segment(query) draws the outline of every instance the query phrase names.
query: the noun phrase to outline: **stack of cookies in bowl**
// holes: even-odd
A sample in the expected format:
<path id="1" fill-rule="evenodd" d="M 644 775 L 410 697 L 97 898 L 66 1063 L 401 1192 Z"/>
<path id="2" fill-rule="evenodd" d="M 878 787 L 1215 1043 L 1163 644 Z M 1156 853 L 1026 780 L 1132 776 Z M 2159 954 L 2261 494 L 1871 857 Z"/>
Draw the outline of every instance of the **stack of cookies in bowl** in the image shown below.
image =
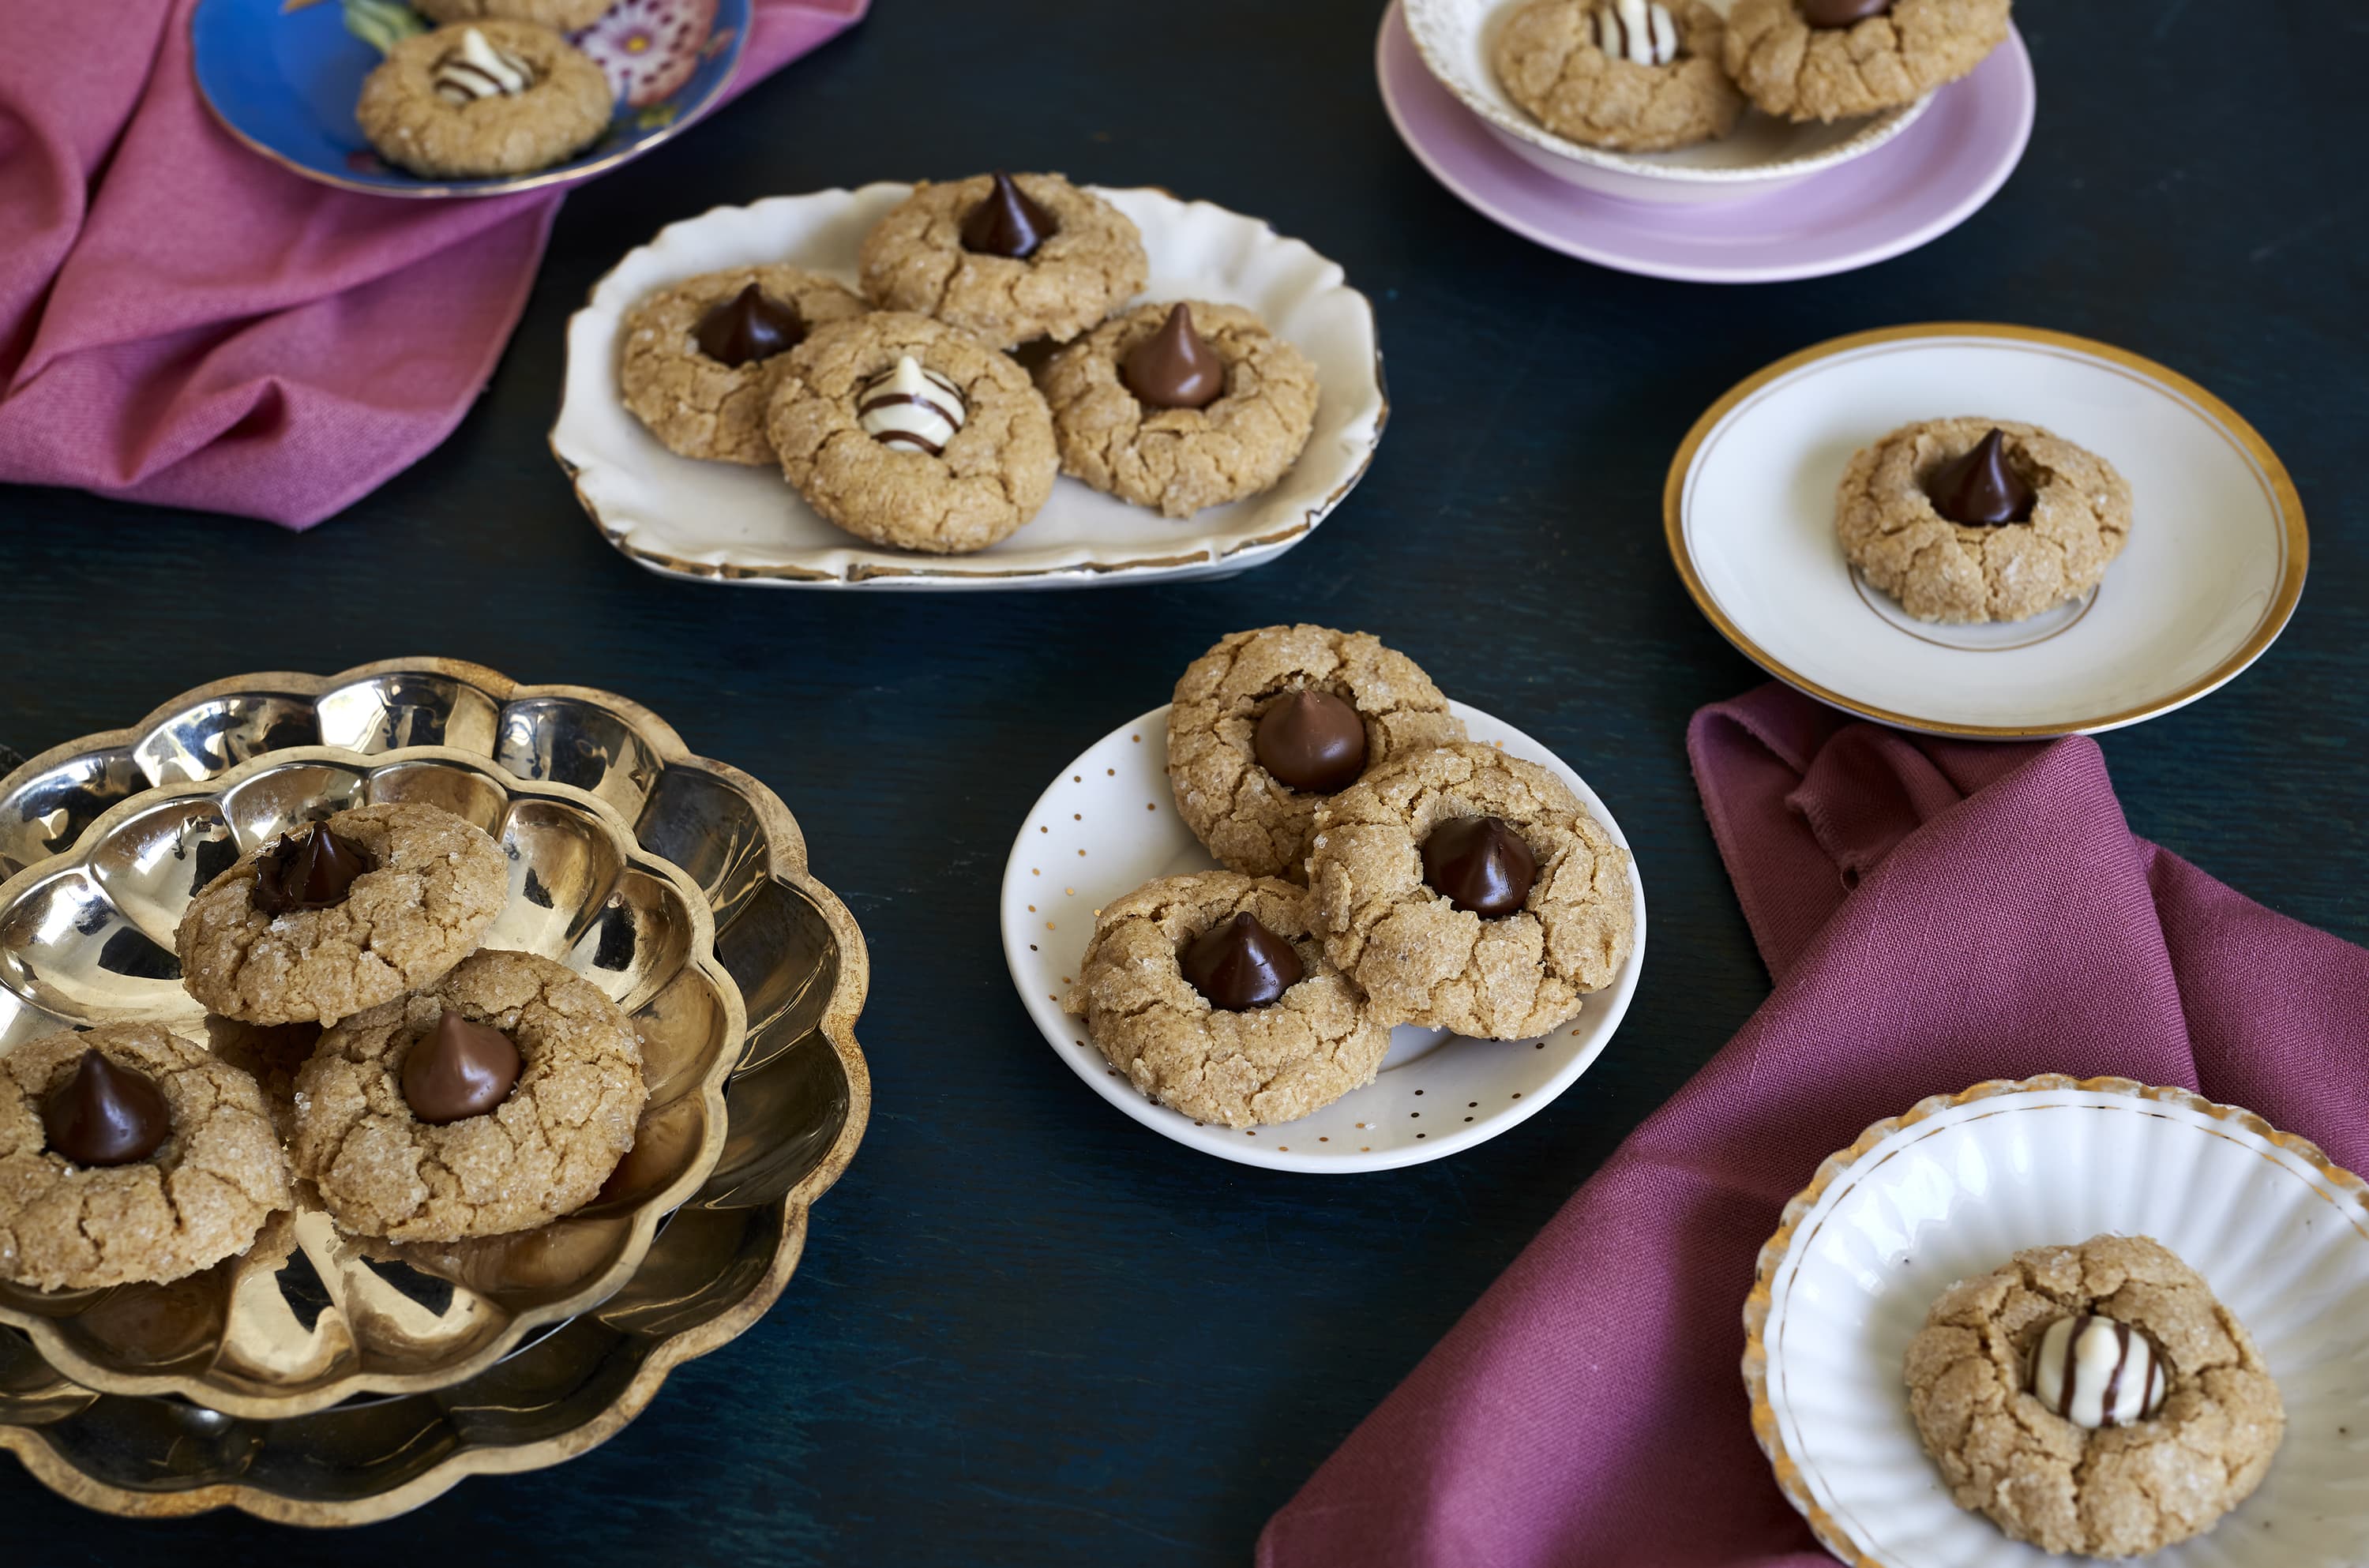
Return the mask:
<path id="1" fill-rule="evenodd" d="M 532 954 L 479 947 L 508 898 L 509 857 L 481 828 L 433 805 L 386 801 L 292 830 L 243 855 L 200 891 L 177 931 L 184 987 L 209 1010 L 206 1044 L 147 1023 L 115 1024 L 28 1042 L 6 1055 L 6 1146 L 0 1150 L 0 1276 L 49 1291 L 177 1281 L 247 1251 L 274 1213 L 316 1203 L 349 1237 L 448 1243 L 542 1226 L 592 1201 L 633 1144 L 647 1094 L 636 1027 L 610 997 L 561 964 Z"/>
<path id="2" fill-rule="evenodd" d="M 1184 672 L 1168 716 L 1166 770 L 1177 816 L 1223 868 L 1156 877 L 1100 908 L 1066 1003 L 1102 1056 L 1141 1093 L 1198 1122 L 1241 1130 L 1302 1118 L 1374 1081 L 1402 1024 L 1485 1041 L 1528 1040 L 1559 1027 L 1622 972 L 1638 936 L 1629 854 L 1555 771 L 1467 738 L 1467 725 L 1419 666 L 1368 635 L 1288 624 L 1229 635 Z"/>

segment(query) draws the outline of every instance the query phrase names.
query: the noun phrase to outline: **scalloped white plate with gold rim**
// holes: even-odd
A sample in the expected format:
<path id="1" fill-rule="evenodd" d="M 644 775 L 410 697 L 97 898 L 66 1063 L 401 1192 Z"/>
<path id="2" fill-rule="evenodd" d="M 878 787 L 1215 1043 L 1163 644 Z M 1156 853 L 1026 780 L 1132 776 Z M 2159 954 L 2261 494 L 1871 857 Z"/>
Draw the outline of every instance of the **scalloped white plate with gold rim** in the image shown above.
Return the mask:
<path id="1" fill-rule="evenodd" d="M 913 188 L 882 182 L 719 209 L 670 226 L 619 262 L 570 320 L 563 403 L 549 442 L 589 517 L 612 545 L 645 567 L 670 578 L 782 587 L 950 589 L 1047 588 L 1224 577 L 1273 559 L 1307 536 L 1348 495 L 1369 465 L 1388 414 L 1373 309 L 1336 264 L 1258 220 L 1153 189 L 1093 188 L 1140 228 L 1151 267 L 1142 299 L 1201 298 L 1249 307 L 1315 364 L 1322 391 L 1313 433 L 1298 461 L 1268 492 L 1178 520 L 1119 501 L 1063 476 L 1040 511 L 1004 542 L 972 555 L 933 555 L 875 545 L 828 524 L 772 469 L 692 460 L 670 452 L 624 408 L 616 383 L 623 316 L 646 293 L 700 273 L 759 262 L 788 262 L 855 286 L 862 237 Z"/>
<path id="2" fill-rule="evenodd" d="M 2269 647 L 2294 612 L 2306 577 L 2309 544 L 2300 498 L 2275 453 L 2237 412 L 2186 376 L 2111 345 L 2044 329 L 1996 324 L 1937 323 L 1855 333 L 1792 354 L 1738 383 L 1699 418 L 1674 457 L 1664 491 L 1666 540 L 1687 589 L 1714 626 L 1748 658 L 1801 692 L 1853 714 L 1922 732 L 1980 738 L 2016 738 L 2106 731 L 2177 709 L 2232 681 Z M 2135 511 L 2127 544 L 2089 599 L 2017 624 L 1963 626 L 1918 624 L 1848 567 L 1835 528 L 1837 487 L 1852 453 L 1911 420 L 1980 415 L 2039 424 L 2106 457 L 2132 485 Z"/>
<path id="3" fill-rule="evenodd" d="M 2184 1090 L 2052 1075 L 1930 1097 L 1825 1161 L 1762 1251 L 1744 1317 L 1748 1340 L 1743 1367 L 1755 1431 L 1784 1492 L 1831 1552 L 1861 1568 L 2039 1568 L 2060 1560 L 2007 1539 L 1985 1516 L 1956 1507 L 1924 1451 L 1907 1412 L 1902 1362 L 1933 1300 L 1955 1280 L 1991 1271 L 2021 1247 L 2077 1242 L 2102 1232 L 2152 1235 L 2192 1265 L 2255 1337 L 2287 1405 L 2286 1436 L 2261 1486 L 2209 1533 L 2147 1558 L 2157 1568 L 2357 1568 L 2369 1536 L 2369 1187 L 2310 1143 Z"/>
<path id="4" fill-rule="evenodd" d="M 1643 966 L 1647 931 L 1642 876 L 1631 859 L 1635 944 L 1611 985 L 1585 998 L 1581 1011 L 1542 1037 L 1518 1041 L 1484 1040 L 1413 1025 L 1400 1025 L 1376 1081 L 1296 1121 L 1244 1129 L 1205 1124 L 1145 1096 L 1106 1061 L 1063 1002 L 1101 907 L 1154 877 L 1218 869 L 1218 864 L 1177 816 L 1166 769 L 1166 704 L 1114 730 L 1063 769 L 1026 817 L 1009 857 L 1000 896 L 1001 928 L 1008 966 L 1022 1001 L 1056 1055 L 1102 1098 L 1162 1136 L 1223 1159 L 1276 1170 L 1339 1174 L 1397 1168 L 1456 1154 L 1520 1125 L 1572 1086 L 1608 1045 L 1632 1000 Z M 1562 779 L 1622 849 L 1629 843 L 1606 805 L 1570 766 L 1522 731 L 1465 704 L 1450 702 L 1472 738 L 1544 766 Z"/>

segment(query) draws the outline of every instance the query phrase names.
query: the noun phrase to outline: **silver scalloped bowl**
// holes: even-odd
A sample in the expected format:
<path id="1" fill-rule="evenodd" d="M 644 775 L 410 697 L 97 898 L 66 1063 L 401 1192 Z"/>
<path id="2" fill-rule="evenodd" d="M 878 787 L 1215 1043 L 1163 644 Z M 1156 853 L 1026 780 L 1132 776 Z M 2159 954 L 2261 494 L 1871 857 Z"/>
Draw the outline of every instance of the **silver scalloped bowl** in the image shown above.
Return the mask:
<path id="1" fill-rule="evenodd" d="M 409 749 L 373 758 L 318 746 L 259 756 L 211 780 L 147 791 L 99 815 L 68 852 L 27 868 L 0 887 L 0 984 L 17 1005 L 0 1032 L 0 1049 L 64 1026 L 143 1020 L 204 1040 L 207 1014 L 180 985 L 173 933 L 194 894 L 244 853 L 301 824 L 360 805 L 394 800 L 435 805 L 470 820 L 496 838 L 509 860 L 509 896 L 484 944 L 548 956 L 582 974 L 630 1013 L 641 1040 L 648 1100 L 632 1149 L 590 1206 L 530 1231 L 453 1243 L 395 1245 L 341 1234 L 301 1183 L 297 1210 L 275 1217 L 248 1251 L 185 1281 L 51 1293 L 0 1283 L 0 1321 L 26 1330 L 49 1363 L 86 1387 L 117 1393 L 174 1393 L 227 1413 L 279 1417 L 323 1408 L 358 1393 L 429 1391 L 483 1370 L 534 1327 L 575 1314 L 613 1295 L 639 1264 L 658 1222 L 705 1180 L 724 1143 L 723 1082 L 739 1053 L 746 1016 L 738 989 L 715 959 L 709 910 L 684 874 L 636 846 L 629 827 L 599 797 L 559 784 L 520 782 L 494 764 L 449 749 Z M 214 1043 L 282 1094 L 318 1030 L 260 1030 L 217 1024 Z"/>
<path id="2" fill-rule="evenodd" d="M 338 1239 L 318 1213 L 281 1218 L 216 1293 L 234 1342 L 279 1348 L 346 1333 L 356 1367 L 423 1340 L 472 1376 L 338 1369 L 292 1398 L 264 1379 L 145 1329 L 109 1324 L 101 1291 L 63 1314 L 27 1310 L 68 1299 L 19 1291 L 0 1313 L 23 1330 L 0 1330 L 0 1438 L 44 1484 L 78 1502 L 117 1513 L 162 1517 L 227 1506 L 289 1522 L 333 1526 L 391 1516 L 431 1498 L 465 1475 L 548 1466 L 598 1444 L 639 1413 L 673 1366 L 728 1343 L 779 1297 L 796 1264 L 810 1207 L 851 1160 L 869 1111 L 868 1077 L 853 1033 L 869 977 L 863 937 L 842 904 L 809 875 L 798 827 L 777 797 L 745 773 L 692 755 L 670 727 L 635 703 L 581 687 L 527 687 L 463 661 L 410 658 L 326 676 L 237 677 L 183 694 L 135 727 L 55 747 L 0 781 L 0 908 L 43 887 L 55 943 L 9 948 L 0 998 L 0 1051 L 112 996 L 120 1016 L 196 1016 L 174 980 L 169 937 L 177 904 L 240 840 L 303 814 L 306 800 L 442 791 L 521 848 L 514 898 L 494 937 L 571 962 L 636 1013 L 674 1105 L 711 1111 L 732 1047 L 710 1076 L 697 1068 L 696 1035 L 742 1041 L 715 1135 L 653 1134 L 654 1165 L 633 1162 L 582 1219 L 587 1246 L 479 1245 L 500 1259 Z M 631 1212 L 650 1217 L 646 1254 L 568 1316 L 578 1293 L 529 1286 L 535 1267 L 612 1256 L 591 1242 Z M 200 1403 L 81 1387 L 152 1378 L 193 1383 Z M 113 1358 L 128 1345 L 160 1360 L 133 1374 L 76 1363 L 97 1348 Z M 482 1334 L 472 1301 L 509 1312 L 515 1332 Z M 328 1397 L 372 1388 L 394 1391 L 323 1408 Z M 86 837 L 112 857 L 68 853 Z"/>

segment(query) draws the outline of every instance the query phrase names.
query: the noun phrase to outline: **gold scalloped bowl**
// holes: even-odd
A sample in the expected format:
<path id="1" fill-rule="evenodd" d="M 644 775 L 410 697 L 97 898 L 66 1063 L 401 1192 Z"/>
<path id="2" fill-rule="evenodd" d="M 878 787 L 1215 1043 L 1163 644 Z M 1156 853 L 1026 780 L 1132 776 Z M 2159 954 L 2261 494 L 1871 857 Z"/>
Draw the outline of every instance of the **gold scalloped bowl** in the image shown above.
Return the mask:
<path id="1" fill-rule="evenodd" d="M 494 835 L 510 860 L 509 898 L 484 945 L 549 956 L 584 976 L 633 1016 L 650 1095 L 632 1148 L 593 1203 L 527 1232 L 444 1244 L 395 1244 L 342 1234 L 301 1183 L 297 1210 L 275 1216 L 246 1253 L 175 1283 L 54 1293 L 0 1284 L 0 1320 L 26 1331 L 48 1362 L 84 1386 L 113 1394 L 175 1394 L 229 1414 L 280 1418 L 326 1408 L 357 1394 L 428 1392 L 484 1371 L 532 1331 L 607 1300 L 635 1274 L 660 1222 L 708 1178 L 726 1143 L 724 1082 L 741 1049 L 747 1019 L 740 991 L 715 956 L 713 918 L 699 887 L 677 867 L 639 847 L 632 829 L 601 796 L 559 783 L 524 783 L 490 761 L 439 747 L 366 755 L 309 745 L 260 756 L 208 779 L 144 791 L 101 812 L 65 852 L 24 868 L 0 887 L 0 979 L 11 1009 L 0 1021 L 0 1049 L 63 1027 L 138 1020 L 205 1040 L 207 1015 L 180 986 L 173 932 L 195 892 L 245 852 L 296 826 L 361 804 L 401 801 L 438 805 Z M 216 1024 L 215 1044 L 235 1057 L 278 1057 L 282 1089 L 314 1034 Z"/>

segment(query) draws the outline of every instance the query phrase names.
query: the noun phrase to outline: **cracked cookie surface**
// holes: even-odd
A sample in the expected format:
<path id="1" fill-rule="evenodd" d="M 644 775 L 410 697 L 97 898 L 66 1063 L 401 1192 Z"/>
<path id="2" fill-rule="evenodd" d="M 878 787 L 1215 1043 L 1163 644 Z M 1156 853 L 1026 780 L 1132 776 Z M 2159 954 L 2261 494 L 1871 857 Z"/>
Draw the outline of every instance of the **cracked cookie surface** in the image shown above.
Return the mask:
<path id="1" fill-rule="evenodd" d="M 1168 724 L 1167 770 L 1180 818 L 1218 860 L 1239 874 L 1305 881 L 1308 841 L 1322 795 L 1294 789 L 1273 777 L 1257 761 L 1253 737 L 1259 718 L 1276 703 L 1303 689 L 1326 692 L 1348 703 L 1364 721 L 1368 773 L 1400 755 L 1465 738 L 1465 726 L 1448 710 L 1447 699 L 1413 660 L 1368 635 L 1299 624 L 1231 633 L 1186 668 L 1174 689 Z"/>
<path id="2" fill-rule="evenodd" d="M 2077 1245 L 2028 1248 L 1995 1273 L 1958 1283 L 1938 1299 L 1904 1361 L 1910 1408 L 1921 1438 L 1959 1505 L 1986 1514 L 2008 1536 L 2052 1551 L 2119 1558 L 2149 1553 L 2207 1530 L 2259 1485 L 2284 1433 L 2282 1398 L 2246 1330 L 2188 1265 L 2150 1238 L 2103 1235 Z M 2053 1320 L 2082 1313 L 2111 1317 L 2145 1332 L 2159 1349 L 2166 1370 L 2166 1400 L 2157 1415 L 2123 1425 L 2089 1431 L 2057 1415 L 2027 1390 L 2027 1367 L 2037 1342 Z"/>
<path id="3" fill-rule="evenodd" d="M 269 1213 L 292 1202 L 287 1168 L 261 1093 L 252 1079 L 198 1046 L 153 1024 L 119 1024 L 27 1041 L 0 1057 L 0 1276 L 43 1289 L 94 1288 L 132 1282 L 168 1282 L 200 1271 L 247 1247 Z M 112 1167 L 79 1167 L 47 1150 L 41 1107 L 52 1091 L 70 1078 L 87 1049 L 154 1081 L 170 1113 L 171 1133 L 147 1159 Z"/>
<path id="4" fill-rule="evenodd" d="M 1024 174 L 1011 177 L 1024 194 L 1051 213 L 1058 226 L 1028 257 L 1017 258 L 969 251 L 960 238 L 963 220 L 993 189 L 991 175 L 941 184 L 922 182 L 865 236 L 859 258 L 863 291 L 881 309 L 921 313 L 975 334 L 993 346 L 1008 348 L 1042 337 L 1064 343 L 1097 324 L 1145 285 L 1149 265 L 1137 224 L 1107 201 L 1057 174 Z"/>
<path id="5" fill-rule="evenodd" d="M 1161 408 L 1143 405 L 1120 379 L 1127 354 L 1159 329 L 1176 302 L 1145 304 L 1104 324 L 1046 364 L 1039 383 L 1052 413 L 1064 472 L 1105 493 L 1173 518 L 1266 491 L 1296 463 L 1312 430 L 1321 392 L 1314 366 L 1294 346 L 1269 332 L 1254 313 L 1240 307 L 1188 301 L 1195 327 L 1225 365 L 1225 391 L 1205 408 Z"/>
<path id="6" fill-rule="evenodd" d="M 784 264 L 738 268 L 700 275 L 644 296 L 626 315 L 619 371 L 620 395 L 627 409 L 670 450 L 686 457 L 755 465 L 772 464 L 776 454 L 764 428 L 771 395 L 788 370 L 787 350 L 736 367 L 702 353 L 694 334 L 711 308 L 732 300 L 752 282 L 774 302 L 793 306 L 807 329 L 864 315 L 869 307 L 851 291 L 829 278 Z"/>
<path id="7" fill-rule="evenodd" d="M 1600 0 L 1534 0 L 1505 21 L 1492 50 L 1492 66 L 1509 97 L 1548 130 L 1572 141 L 1613 151 L 1658 151 L 1688 146 L 1730 133 L 1745 102 L 1722 63 L 1725 31 L 1719 14 L 1700 0 L 1680 0 L 1667 6 L 1679 29 L 1679 52 L 1668 64 L 1650 65 L 1609 56 L 1593 41 L 1589 21 Z"/>
<path id="8" fill-rule="evenodd" d="M 436 985 L 328 1029 L 297 1080 L 292 1155 L 297 1173 L 316 1183 L 325 1207 L 347 1230 L 399 1242 L 439 1242 L 518 1231 L 557 1219 L 590 1202 L 632 1143 L 646 1099 L 637 1035 L 626 1015 L 597 988 L 557 963 L 530 954 L 488 950 L 468 958 Z M 399 1079 L 404 1058 L 418 1039 L 431 1035 L 448 1007 L 508 1036 L 521 1053 L 521 1070 L 510 1093 L 491 1111 L 441 1126 L 423 1123 L 411 1112 Z"/>
<path id="9" fill-rule="evenodd" d="M 2084 596 L 2097 586 L 2127 539 L 2134 511 L 2130 486 L 2107 460 L 2034 425 L 1963 417 L 1904 426 L 1852 457 L 1838 489 L 1837 529 L 1848 560 L 1917 619 L 1953 623 L 2013 622 Z M 1993 527 L 1957 525 L 1937 512 L 1925 486 L 1937 469 L 1973 450 L 1993 428 L 2004 433 L 2007 459 L 2037 493 L 2029 521 Z"/>
<path id="10" fill-rule="evenodd" d="M 1277 880 L 1214 871 L 1155 879 L 1099 911 L 1068 1007 L 1085 1018 L 1090 1040 L 1139 1091 L 1197 1120 L 1241 1127 L 1295 1120 L 1371 1082 L 1389 1048 L 1390 1032 L 1359 991 L 1331 965 L 1305 922 L 1302 889 Z M 1231 915 L 1246 910 L 1291 944 L 1303 965 L 1304 976 L 1271 1005 L 1234 1013 L 1217 1009 L 1184 977 L 1178 957 L 1183 946 Z"/>
<path id="11" fill-rule="evenodd" d="M 361 844 L 376 864 L 354 881 L 342 903 L 269 916 L 252 901 L 259 860 L 278 841 L 254 848 L 199 892 L 176 932 L 185 989 L 211 1011 L 253 1024 L 331 1023 L 434 979 L 468 955 L 506 902 L 509 862 L 501 847 L 471 823 L 436 807 L 405 802 L 358 807 L 326 818 L 338 834 Z"/>
<path id="12" fill-rule="evenodd" d="M 1549 770 L 1479 743 L 1460 742 L 1401 757 L 1322 805 L 1309 851 L 1310 919 L 1333 963 L 1366 990 L 1383 1016 L 1487 1038 L 1519 1039 L 1541 1035 L 1577 1013 L 1584 996 L 1610 984 L 1634 944 L 1634 911 L 1629 858 L 1565 784 Z M 1459 910 L 1427 883 L 1420 849 L 1434 829 L 1452 817 L 1500 817 L 1521 836 L 1537 861 L 1536 877 L 1521 910 L 1496 920 Z"/>
<path id="13" fill-rule="evenodd" d="M 1888 12 L 1843 28 L 1812 28 L 1793 0 L 1736 0 L 1726 18 L 1723 63 L 1746 97 L 1767 113 L 1799 121 L 1831 121 L 1903 105 L 1972 72 L 2008 34 L 2011 0 L 1896 0 Z"/>
<path id="14" fill-rule="evenodd" d="M 1052 425 L 1044 401 L 1019 363 L 964 331 L 922 315 L 882 312 L 819 327 L 784 357 L 789 365 L 769 405 L 768 432 L 786 478 L 820 516 L 850 533 L 878 544 L 943 555 L 978 551 L 1001 541 L 1035 515 L 1050 493 L 1058 467 Z M 861 427 L 857 408 L 861 390 L 907 355 L 954 383 L 965 405 L 965 419 L 937 456 L 877 441 Z"/>
<path id="15" fill-rule="evenodd" d="M 601 68 L 553 29 L 523 22 L 486 18 L 456 23 L 399 40 L 366 78 L 354 113 L 365 136 L 386 160 L 429 177 L 486 177 L 530 172 L 563 160 L 599 137 L 611 121 L 614 97 Z M 434 78 L 438 62 L 460 48 L 464 32 L 473 27 L 495 48 L 527 63 L 535 78 L 522 92 L 455 104 L 439 96 Z"/>

